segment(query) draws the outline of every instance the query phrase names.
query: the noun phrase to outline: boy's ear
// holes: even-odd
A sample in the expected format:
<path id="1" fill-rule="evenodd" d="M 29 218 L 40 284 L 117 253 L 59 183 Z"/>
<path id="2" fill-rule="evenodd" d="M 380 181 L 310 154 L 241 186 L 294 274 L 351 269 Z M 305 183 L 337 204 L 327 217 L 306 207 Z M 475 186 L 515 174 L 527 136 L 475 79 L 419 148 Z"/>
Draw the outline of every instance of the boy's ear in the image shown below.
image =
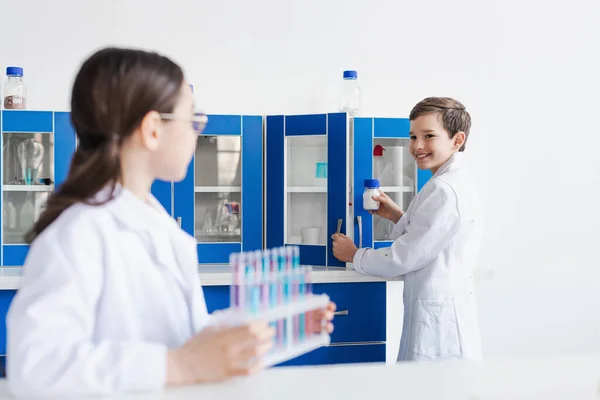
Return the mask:
<path id="1" fill-rule="evenodd" d="M 464 132 L 460 131 L 456 133 L 453 138 L 454 142 L 454 146 L 457 150 L 461 148 L 464 144 L 466 139 L 466 136 Z"/>

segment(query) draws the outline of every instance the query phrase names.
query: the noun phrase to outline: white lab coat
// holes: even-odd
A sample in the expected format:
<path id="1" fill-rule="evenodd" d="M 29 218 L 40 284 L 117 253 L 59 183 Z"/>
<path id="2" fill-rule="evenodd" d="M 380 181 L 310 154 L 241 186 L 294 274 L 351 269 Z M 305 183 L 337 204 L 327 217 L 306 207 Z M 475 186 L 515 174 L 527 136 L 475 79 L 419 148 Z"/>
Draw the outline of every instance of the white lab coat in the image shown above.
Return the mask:
<path id="1" fill-rule="evenodd" d="M 181 345 L 208 323 L 208 315 L 197 272 L 196 241 L 184 232 L 152 196 L 147 204 L 122 187 L 118 187 L 116 198 L 103 206 L 75 205 L 66 210 L 32 245 L 25 263 L 21 286 L 10 308 L 7 318 L 8 335 L 7 374 L 11 391 L 19 395 L 77 395 L 160 389 L 165 386 L 167 349 Z M 109 192 L 106 188 L 96 196 L 103 197 Z"/>
<path id="2" fill-rule="evenodd" d="M 473 272 L 477 259 L 483 232 L 483 218 L 478 195 L 466 172 L 462 153 L 455 153 L 445 164 L 441 166 L 416 196 L 393 230 L 391 247 L 376 250 L 368 249 L 359 249 L 353 260 L 354 269 L 360 273 L 388 277 L 404 276 L 404 320 L 398 360 L 481 359 L 481 341 L 474 295 Z"/>

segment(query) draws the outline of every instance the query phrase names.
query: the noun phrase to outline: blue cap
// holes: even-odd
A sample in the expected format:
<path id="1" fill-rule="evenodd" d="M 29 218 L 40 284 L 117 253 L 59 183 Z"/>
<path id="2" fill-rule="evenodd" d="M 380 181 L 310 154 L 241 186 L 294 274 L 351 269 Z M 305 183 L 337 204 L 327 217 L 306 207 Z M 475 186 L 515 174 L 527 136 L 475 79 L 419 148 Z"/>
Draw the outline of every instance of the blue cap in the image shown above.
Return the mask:
<path id="1" fill-rule="evenodd" d="M 364 187 L 367 188 L 378 188 L 380 187 L 380 183 L 378 179 L 365 179 L 364 182 Z"/>
<path id="2" fill-rule="evenodd" d="M 353 70 L 347 70 L 343 72 L 343 78 L 346 79 L 357 79 L 357 71 Z"/>
<path id="3" fill-rule="evenodd" d="M 6 75 L 9 76 L 23 76 L 23 68 L 19 67 L 9 66 L 6 70 Z"/>

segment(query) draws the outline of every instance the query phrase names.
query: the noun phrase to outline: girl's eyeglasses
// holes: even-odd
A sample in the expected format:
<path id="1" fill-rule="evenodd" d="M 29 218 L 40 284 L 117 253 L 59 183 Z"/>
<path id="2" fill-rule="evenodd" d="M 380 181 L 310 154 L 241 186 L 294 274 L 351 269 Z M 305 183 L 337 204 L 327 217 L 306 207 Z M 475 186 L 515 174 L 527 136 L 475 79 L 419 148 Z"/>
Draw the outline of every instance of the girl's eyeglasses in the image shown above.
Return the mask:
<path id="1" fill-rule="evenodd" d="M 205 128 L 208 121 L 208 117 L 203 113 L 197 112 L 192 116 L 188 116 L 170 113 L 161 113 L 159 114 L 161 118 L 171 120 L 177 120 L 190 121 L 194 130 L 197 134 L 201 134 Z"/>

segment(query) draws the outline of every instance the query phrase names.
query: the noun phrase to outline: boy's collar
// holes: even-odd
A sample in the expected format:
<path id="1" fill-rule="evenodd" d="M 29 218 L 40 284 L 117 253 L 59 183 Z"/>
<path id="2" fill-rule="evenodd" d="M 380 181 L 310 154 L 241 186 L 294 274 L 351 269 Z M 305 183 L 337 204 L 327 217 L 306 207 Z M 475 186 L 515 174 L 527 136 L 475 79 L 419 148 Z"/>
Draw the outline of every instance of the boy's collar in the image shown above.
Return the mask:
<path id="1" fill-rule="evenodd" d="M 447 161 L 439 167 L 433 176 L 438 176 L 446 171 L 450 166 L 460 164 L 464 158 L 464 156 L 463 152 L 455 152 L 455 153 L 451 155 Z"/>

